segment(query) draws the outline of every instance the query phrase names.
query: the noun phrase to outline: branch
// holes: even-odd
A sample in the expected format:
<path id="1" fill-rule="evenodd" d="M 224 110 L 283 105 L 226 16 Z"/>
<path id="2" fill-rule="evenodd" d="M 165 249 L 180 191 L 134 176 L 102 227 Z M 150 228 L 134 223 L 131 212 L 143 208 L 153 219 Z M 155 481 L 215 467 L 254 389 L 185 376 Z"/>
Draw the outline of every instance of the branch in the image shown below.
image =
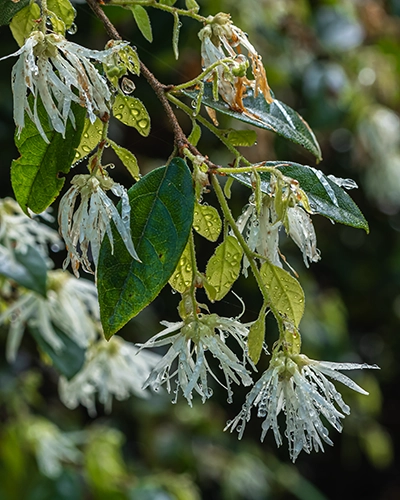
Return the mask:
<path id="1" fill-rule="evenodd" d="M 188 141 L 165 95 L 166 91 L 172 88 L 163 84 L 157 80 L 157 79 L 142 61 L 140 61 L 140 69 L 142 74 L 146 79 L 160 101 L 166 113 L 174 135 L 174 141 L 181 156 L 183 148 L 188 148 L 192 153 L 196 155 L 200 154 L 197 149 L 192 146 Z M 115 40 L 122 40 L 122 38 L 100 6 L 101 0 L 85 0 L 94 13 L 102 22 L 109 37 Z"/>

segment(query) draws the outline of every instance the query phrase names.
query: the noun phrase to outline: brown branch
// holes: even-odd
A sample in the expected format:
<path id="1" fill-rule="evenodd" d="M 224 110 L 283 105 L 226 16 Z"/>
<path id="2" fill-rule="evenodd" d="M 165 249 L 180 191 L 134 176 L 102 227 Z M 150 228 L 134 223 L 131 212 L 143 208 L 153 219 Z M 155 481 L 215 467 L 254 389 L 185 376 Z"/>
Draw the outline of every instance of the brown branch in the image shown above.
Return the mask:
<path id="1" fill-rule="evenodd" d="M 158 81 L 157 79 L 147 67 L 140 60 L 140 69 L 142 74 L 146 79 L 160 101 L 166 113 L 174 135 L 174 142 L 178 149 L 180 155 L 183 155 L 182 150 L 187 147 L 192 153 L 196 155 L 200 154 L 197 149 L 192 146 L 188 141 L 165 95 L 165 91 L 170 90 L 172 86 L 167 86 Z M 109 37 L 115 40 L 122 40 L 122 38 L 100 6 L 103 0 L 86 0 L 87 3 L 93 11 L 96 16 L 101 20 Z"/>

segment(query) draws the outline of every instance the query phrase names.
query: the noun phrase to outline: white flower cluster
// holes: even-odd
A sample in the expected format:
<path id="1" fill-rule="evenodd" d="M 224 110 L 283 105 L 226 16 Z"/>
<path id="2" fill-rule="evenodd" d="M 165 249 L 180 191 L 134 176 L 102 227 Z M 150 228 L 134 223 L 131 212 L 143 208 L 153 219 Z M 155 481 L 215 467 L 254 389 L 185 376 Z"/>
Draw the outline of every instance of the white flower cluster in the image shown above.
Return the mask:
<path id="1" fill-rule="evenodd" d="M 48 288 L 47 297 L 43 297 L 30 290 L 21 291 L 17 300 L 6 309 L 0 316 L 0 325 L 8 322 L 10 326 L 7 340 L 6 353 L 9 362 L 14 361 L 26 326 L 30 326 L 38 330 L 45 341 L 56 351 L 61 352 L 64 346 L 55 328 L 59 329 L 73 340 L 78 345 L 85 348 L 97 337 L 99 330 L 99 309 L 96 289 L 93 283 L 87 280 L 77 279 L 68 273 L 61 271 L 48 271 Z"/>
<path id="2" fill-rule="evenodd" d="M 102 340 L 92 345 L 86 352 L 86 360 L 84 366 L 71 380 L 61 377 L 59 383 L 59 390 L 60 398 L 68 408 L 73 409 L 80 403 L 86 407 L 90 416 L 96 416 L 95 396 L 97 392 L 100 403 L 104 405 L 107 412 L 111 412 L 113 396 L 118 400 L 124 400 L 132 394 L 141 397 L 148 397 L 147 392 L 143 389 L 143 385 L 153 367 L 159 362 L 160 355 L 149 352 L 139 352 L 137 347 L 117 336 L 113 336 L 109 342 Z"/>
<path id="3" fill-rule="evenodd" d="M 255 98 L 261 92 L 268 103 L 273 101 L 261 57 L 248 39 L 245 33 L 231 22 L 229 14 L 220 13 L 208 20 L 210 21 L 198 34 L 202 42 L 201 51 L 204 69 L 217 62 L 229 58 L 233 59 L 231 64 L 221 64 L 215 71 L 218 77 L 218 91 L 221 96 L 229 105 L 233 109 L 240 112 L 247 113 L 242 101 L 246 91 L 252 87 Z M 254 80 L 250 80 L 245 76 L 249 65 L 249 59 Z M 247 57 L 242 53 L 243 48 L 247 53 Z"/>
<path id="4" fill-rule="evenodd" d="M 26 40 L 24 45 L 16 52 L 0 59 L 1 60 L 14 56 L 20 56 L 12 71 L 12 85 L 14 104 L 14 119 L 19 135 L 25 124 L 25 111 L 35 124 L 45 142 L 49 142 L 39 118 L 37 110 L 38 100 L 40 98 L 47 113 L 53 129 L 64 136 L 68 119 L 75 125 L 75 119 L 71 109 L 71 103 L 74 102 L 86 107 L 90 121 L 94 123 L 98 115 L 101 118 L 109 112 L 110 91 L 105 80 L 90 60 L 105 62 L 116 51 L 120 50 L 121 45 L 116 45 L 104 51 L 90 50 L 67 40 L 63 36 L 52 33 L 46 35 L 39 31 L 34 31 Z M 34 99 L 32 110 L 28 100 L 28 88 Z"/>
<path id="5" fill-rule="evenodd" d="M 7 251 L 12 253 L 17 250 L 22 253 L 26 253 L 28 247 L 34 247 L 39 250 L 43 257 L 47 257 L 48 253 L 48 246 L 55 245 L 58 249 L 61 245 L 61 241 L 57 232 L 46 225 L 33 218 L 30 218 L 24 214 L 17 202 L 11 198 L 0 199 L 0 244 L 2 252 Z M 43 216 L 49 218 L 49 214 L 43 214 Z"/>
<path id="6" fill-rule="evenodd" d="M 111 179 L 103 168 L 101 173 L 76 175 L 71 182 L 72 186 L 62 198 L 59 207 L 59 229 L 68 250 L 68 255 L 64 263 L 64 269 L 71 263 L 74 274 L 79 277 L 78 271 L 80 263 L 86 272 L 93 272 L 88 252 L 90 248 L 94 263 L 97 265 L 101 244 L 105 234 L 107 234 L 113 251 L 113 237 L 110 224 L 112 219 L 130 255 L 136 260 L 140 260 L 133 245 L 130 226 L 130 208 L 128 195 L 125 188 Z M 121 199 L 121 215 L 105 192 L 109 190 Z M 76 202 L 80 195 L 81 202 L 74 214 Z"/>
<path id="7" fill-rule="evenodd" d="M 270 428 L 273 432 L 277 446 L 282 445 L 282 438 L 279 430 L 278 417 L 281 412 L 285 413 L 286 423 L 285 435 L 288 441 L 290 457 L 294 462 L 302 450 L 307 452 L 324 450 L 322 440 L 329 445 L 333 445 L 321 417 L 325 418 L 337 431 L 342 432 L 341 419 L 350 413 L 350 408 L 344 402 L 340 394 L 328 377 L 341 382 L 350 388 L 362 394 L 369 394 L 346 376 L 338 372 L 338 370 L 368 369 L 378 369 L 376 365 L 349 363 L 320 362 L 312 360 L 303 355 L 288 356 L 282 352 L 277 352 L 272 358 L 270 366 L 256 383 L 248 395 L 241 411 L 233 420 L 227 423 L 226 429 L 237 430 L 241 439 L 244 432 L 246 423 L 250 420 L 252 407 L 257 407 L 257 416 L 265 419 L 262 424 L 262 441 Z"/>
<path id="8" fill-rule="evenodd" d="M 145 383 L 144 387 L 150 387 L 157 391 L 165 383 L 168 392 L 171 393 L 171 382 L 175 379 L 176 385 L 174 391 L 175 397 L 173 401 L 177 401 L 180 388 L 189 405 L 192 406 L 193 390 L 201 396 L 203 403 L 212 396 L 212 390 L 209 386 L 208 373 L 227 390 L 229 403 L 231 402 L 233 393 L 231 387 L 232 381 L 247 386 L 252 384 L 252 379 L 249 372 L 246 368 L 246 362 L 256 369 L 247 354 L 246 339 L 249 331 L 247 326 L 232 318 L 221 318 L 214 314 L 202 315 L 195 319 L 175 323 L 161 322 L 167 327 L 144 344 L 141 348 L 159 347 L 171 344 L 169 350 L 153 369 Z M 220 382 L 212 370 L 206 356 L 207 350 L 219 363 L 219 367 L 223 372 L 225 383 Z M 225 342 L 231 336 L 237 343 L 244 354 L 241 361 Z"/>
<path id="9" fill-rule="evenodd" d="M 43 418 L 32 418 L 26 422 L 25 428 L 27 441 L 33 448 L 38 464 L 40 471 L 46 476 L 52 479 L 56 478 L 62 473 L 63 463 L 81 464 L 83 457 L 81 451 L 77 448 L 77 444 L 80 444 L 78 435 L 73 433 L 64 433 L 53 423 Z"/>
<path id="10" fill-rule="evenodd" d="M 310 217 L 306 211 L 300 206 L 288 207 L 285 214 L 285 221 L 279 218 L 275 209 L 273 198 L 267 195 L 263 197 L 263 201 L 259 214 L 253 200 L 246 206 L 237 221 L 237 226 L 245 238 L 250 249 L 256 252 L 267 259 L 276 266 L 282 267 L 281 256 L 279 249 L 279 232 L 281 227 L 285 226 L 287 233 L 301 250 L 305 264 L 308 268 L 310 263 L 320 261 L 320 253 L 317 247 L 316 234 Z M 246 276 L 249 264 L 248 260 L 244 257 L 243 266 L 243 272 Z"/>

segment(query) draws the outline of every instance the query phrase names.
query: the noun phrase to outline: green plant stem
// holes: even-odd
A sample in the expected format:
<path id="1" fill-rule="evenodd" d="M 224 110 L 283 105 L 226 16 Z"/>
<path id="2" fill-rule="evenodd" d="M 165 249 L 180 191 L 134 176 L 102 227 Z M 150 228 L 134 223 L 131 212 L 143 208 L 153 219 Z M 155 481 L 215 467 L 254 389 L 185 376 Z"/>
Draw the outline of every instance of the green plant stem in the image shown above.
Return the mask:
<path id="1" fill-rule="evenodd" d="M 203 72 L 199 74 L 196 78 L 184 83 L 173 87 L 172 92 L 177 92 L 194 86 L 199 84 L 205 77 L 217 67 L 222 65 L 226 68 L 225 63 L 229 62 L 233 63 L 233 58 L 225 58 L 215 62 L 206 68 Z"/>
<path id="2" fill-rule="evenodd" d="M 213 125 L 207 120 L 200 115 L 193 117 L 193 110 L 188 106 L 183 103 L 173 95 L 169 92 L 166 93 L 166 98 L 171 102 L 181 109 L 192 119 L 196 119 L 200 123 L 211 131 L 215 135 L 216 135 L 230 152 L 235 155 L 235 157 L 247 164 L 250 165 L 252 164 L 246 160 L 235 147 L 230 144 L 228 140 L 224 137 L 223 132 Z"/>
<path id="3" fill-rule="evenodd" d="M 110 0 L 105 3 L 110 6 L 118 6 L 128 8 L 138 5 L 145 7 L 150 7 L 154 8 L 174 14 L 192 18 L 193 19 L 203 23 L 207 23 L 207 18 L 189 10 L 177 8 L 172 6 L 157 3 L 155 0 Z"/>
<path id="4" fill-rule="evenodd" d="M 215 175 L 211 175 L 211 182 L 225 218 L 231 227 L 241 247 L 249 262 L 253 274 L 265 301 L 268 305 L 269 308 L 274 315 L 278 325 L 280 336 L 282 339 L 284 334 L 283 320 L 277 309 L 272 304 L 268 291 L 262 281 L 260 273 L 254 258 L 254 253 L 250 250 L 238 228 L 235 221 L 224 195 L 218 180 Z"/>
<path id="5" fill-rule="evenodd" d="M 40 30 L 45 34 L 47 30 L 46 24 L 47 18 L 48 9 L 47 6 L 47 0 L 41 0 L 41 5 L 40 3 L 41 11 L 41 15 Z"/>

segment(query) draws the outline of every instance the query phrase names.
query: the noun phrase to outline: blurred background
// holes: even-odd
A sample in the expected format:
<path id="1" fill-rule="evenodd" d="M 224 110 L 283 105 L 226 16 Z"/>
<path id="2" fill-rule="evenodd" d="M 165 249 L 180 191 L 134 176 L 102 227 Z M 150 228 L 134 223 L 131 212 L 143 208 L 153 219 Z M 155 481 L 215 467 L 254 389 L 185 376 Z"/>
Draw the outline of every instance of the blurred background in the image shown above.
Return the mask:
<path id="1" fill-rule="evenodd" d="M 197 401 L 191 410 L 183 400 L 172 406 L 168 395 L 157 394 L 148 399 L 134 398 L 114 404 L 110 415 L 99 406 L 97 418 L 90 418 L 84 408 L 69 411 L 57 398 L 58 373 L 40 353 L 33 338 L 25 335 L 16 363 L 10 365 L 0 356 L 0 499 L 12 500 L 79 499 L 186 500 L 261 500 L 265 499 L 342 500 L 357 498 L 384 500 L 400 499 L 400 425 L 399 357 L 400 285 L 400 0 L 201 0 L 202 15 L 231 12 L 233 22 L 249 34 L 250 40 L 262 56 L 268 79 L 276 97 L 298 111 L 310 123 L 320 143 L 324 158 L 319 167 L 324 173 L 355 180 L 360 188 L 350 193 L 370 223 L 370 234 L 348 227 L 336 225 L 317 215 L 313 219 L 323 260 L 306 270 L 297 247 L 287 240 L 281 250 L 298 273 L 306 292 L 306 312 L 301 324 L 304 352 L 312 359 L 377 363 L 382 371 L 354 373 L 355 380 L 371 394 L 367 397 L 339 388 L 352 410 L 341 435 L 330 429 L 335 445 L 318 454 L 301 454 L 294 466 L 289 460 L 286 443 L 277 451 L 272 434 L 259 443 L 261 420 L 254 415 L 242 440 L 222 431 L 225 422 L 238 413 L 247 391 L 235 391 L 235 402 L 228 406 L 225 393 L 216 386 L 213 397 L 204 405 Z M 182 83 L 200 73 L 199 23 L 182 17 L 179 62 L 175 62 L 171 46 L 172 15 L 149 9 L 155 37 L 152 45 L 141 36 L 129 12 L 112 7 L 104 8 L 123 36 L 137 47 L 139 56 L 163 83 Z M 143 101 L 152 118 L 152 131 L 148 139 L 116 122 L 111 125 L 111 138 L 136 153 L 143 173 L 165 163 L 171 152 L 172 132 L 153 93 L 142 79 L 135 77 L 135 95 Z M 1 61 L 0 82 L 0 197 L 12 196 L 9 174 L 11 160 L 19 155 L 13 143 L 12 97 L 10 87 L 10 73 L 14 59 Z M 120 332 L 127 341 L 142 342 L 160 330 L 159 320 L 177 321 L 178 298 L 167 286 L 159 298 Z M 290 160 L 316 167 L 313 157 L 299 147 L 268 132 L 258 130 L 257 146 L 243 151 L 251 161 Z M 84 3 L 76 3 L 78 32 L 70 39 L 87 47 L 101 49 L 107 40 L 102 26 Z M 56 437 L 48 450 L 40 448 L 54 423 L 81 446 L 82 454 L 71 464 L 61 463 L 57 471 L 46 463 L 58 449 Z M 245 320 L 255 320 L 261 301 L 253 281 L 240 278 L 234 290 L 247 302 Z M 198 149 L 223 165 L 232 160 L 216 140 L 204 131 Z M 222 303 L 213 305 L 211 310 L 225 316 L 236 316 L 242 311 L 239 301 L 230 293 Z M 234 184 L 232 209 L 238 216 L 250 193 L 245 187 Z M 0 27 L 0 57 L 17 49 L 7 26 Z M 213 251 L 211 246 L 199 238 L 197 242 L 201 270 Z M 130 179 L 118 163 L 113 177 L 129 187 Z M 276 337 L 273 321 L 268 321 L 267 342 L 271 346 Z M 3 353 L 7 329 L 0 328 L 0 341 Z M 190 133 L 190 120 L 178 114 L 186 131 Z M 65 256 L 62 251 L 53 257 L 59 266 Z M 84 164 L 79 164 L 71 175 L 84 171 Z M 234 126 L 223 116 L 221 126 Z M 259 369 L 265 370 L 269 361 L 265 357 Z"/>

